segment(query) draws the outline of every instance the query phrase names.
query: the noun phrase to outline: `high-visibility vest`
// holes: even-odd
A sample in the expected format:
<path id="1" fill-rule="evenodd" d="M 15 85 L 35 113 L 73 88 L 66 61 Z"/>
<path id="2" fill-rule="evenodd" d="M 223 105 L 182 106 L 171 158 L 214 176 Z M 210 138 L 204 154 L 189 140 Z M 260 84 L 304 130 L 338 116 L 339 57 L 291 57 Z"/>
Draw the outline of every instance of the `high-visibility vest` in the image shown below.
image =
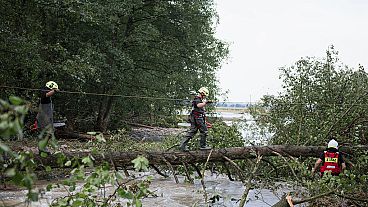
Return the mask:
<path id="1" fill-rule="evenodd" d="M 332 152 L 324 151 L 324 163 L 322 167 L 320 168 L 320 172 L 322 173 L 326 172 L 331 171 L 332 174 L 339 174 L 341 171 L 341 169 L 339 165 L 339 152 Z"/>

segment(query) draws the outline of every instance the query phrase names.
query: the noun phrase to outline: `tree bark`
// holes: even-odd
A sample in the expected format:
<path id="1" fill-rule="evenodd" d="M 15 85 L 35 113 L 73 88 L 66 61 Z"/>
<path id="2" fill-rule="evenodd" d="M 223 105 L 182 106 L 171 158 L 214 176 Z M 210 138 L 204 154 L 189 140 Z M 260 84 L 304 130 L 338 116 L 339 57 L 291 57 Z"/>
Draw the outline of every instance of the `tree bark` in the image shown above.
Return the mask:
<path id="1" fill-rule="evenodd" d="M 113 105 L 113 98 L 115 97 L 105 97 L 101 103 L 100 104 L 98 116 L 97 121 L 97 127 L 95 127 L 98 131 L 105 132 L 107 129 L 108 124 L 111 110 Z"/>
<path id="2" fill-rule="evenodd" d="M 202 150 L 200 151 L 194 151 L 184 152 L 178 151 L 172 152 L 162 151 L 128 152 L 116 152 L 93 154 L 86 152 L 64 152 L 65 156 L 70 160 L 75 157 L 78 158 L 82 158 L 89 155 L 93 155 L 96 165 L 105 161 L 109 161 L 107 158 L 111 157 L 116 166 L 123 166 L 132 165 L 131 161 L 141 154 L 148 159 L 150 164 L 159 165 L 167 165 L 167 161 L 172 165 L 182 165 L 183 161 L 189 164 L 201 163 L 205 163 L 208 157 L 210 150 Z M 224 156 L 232 160 L 236 160 L 256 157 L 256 154 L 263 156 L 277 156 L 274 151 L 283 156 L 306 157 L 318 157 L 325 149 L 325 147 L 319 146 L 298 146 L 276 145 L 271 145 L 269 146 L 260 146 L 238 147 L 218 149 L 214 149 L 209 159 L 209 162 L 225 162 L 227 161 Z M 43 158 L 35 154 L 35 158 L 44 164 L 53 167 L 59 167 L 56 162 L 57 158 L 53 155 Z M 368 145 L 363 146 L 349 147 L 342 147 L 341 151 L 351 154 L 356 151 L 361 150 L 368 150 Z"/>

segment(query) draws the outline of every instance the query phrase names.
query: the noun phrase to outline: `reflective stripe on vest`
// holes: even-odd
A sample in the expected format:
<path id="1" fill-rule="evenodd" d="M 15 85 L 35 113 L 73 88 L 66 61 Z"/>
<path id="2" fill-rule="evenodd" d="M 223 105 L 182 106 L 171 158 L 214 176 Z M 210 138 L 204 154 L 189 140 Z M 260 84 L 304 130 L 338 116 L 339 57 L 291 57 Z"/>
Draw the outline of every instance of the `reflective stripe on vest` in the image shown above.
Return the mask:
<path id="1" fill-rule="evenodd" d="M 341 170 L 339 166 L 339 152 L 332 152 L 324 151 L 324 163 L 320 170 L 322 173 L 326 171 L 331 171 L 331 173 L 333 173 L 337 174 L 341 172 Z"/>

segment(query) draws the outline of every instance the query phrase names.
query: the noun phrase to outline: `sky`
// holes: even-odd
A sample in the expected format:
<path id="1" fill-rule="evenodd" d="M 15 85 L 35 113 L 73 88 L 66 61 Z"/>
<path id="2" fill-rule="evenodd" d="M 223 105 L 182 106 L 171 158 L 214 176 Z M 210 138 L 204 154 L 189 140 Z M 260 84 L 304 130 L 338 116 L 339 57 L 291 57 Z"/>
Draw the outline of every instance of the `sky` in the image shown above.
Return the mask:
<path id="1" fill-rule="evenodd" d="M 242 102 L 256 102 L 264 95 L 276 95 L 282 91 L 282 82 L 279 78 L 280 73 L 279 67 L 290 66 L 302 57 L 318 57 L 323 58 L 329 45 L 334 45 L 335 50 L 339 51 L 339 57 L 342 62 L 350 67 L 357 68 L 359 64 L 363 65 L 368 72 L 368 0 L 215 0 L 220 23 L 216 27 L 216 37 L 229 43 L 230 55 L 217 74 L 220 85 L 223 92 L 228 90 L 227 101 Z"/>

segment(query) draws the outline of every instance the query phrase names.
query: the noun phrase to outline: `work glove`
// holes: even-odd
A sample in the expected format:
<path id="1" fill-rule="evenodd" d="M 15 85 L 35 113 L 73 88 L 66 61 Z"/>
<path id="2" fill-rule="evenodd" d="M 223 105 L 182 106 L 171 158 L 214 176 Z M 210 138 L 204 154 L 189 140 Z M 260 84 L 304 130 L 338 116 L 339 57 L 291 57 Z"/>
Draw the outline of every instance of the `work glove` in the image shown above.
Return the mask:
<path id="1" fill-rule="evenodd" d="M 206 104 L 210 104 L 216 102 L 212 100 L 208 100 L 207 99 Z"/>

